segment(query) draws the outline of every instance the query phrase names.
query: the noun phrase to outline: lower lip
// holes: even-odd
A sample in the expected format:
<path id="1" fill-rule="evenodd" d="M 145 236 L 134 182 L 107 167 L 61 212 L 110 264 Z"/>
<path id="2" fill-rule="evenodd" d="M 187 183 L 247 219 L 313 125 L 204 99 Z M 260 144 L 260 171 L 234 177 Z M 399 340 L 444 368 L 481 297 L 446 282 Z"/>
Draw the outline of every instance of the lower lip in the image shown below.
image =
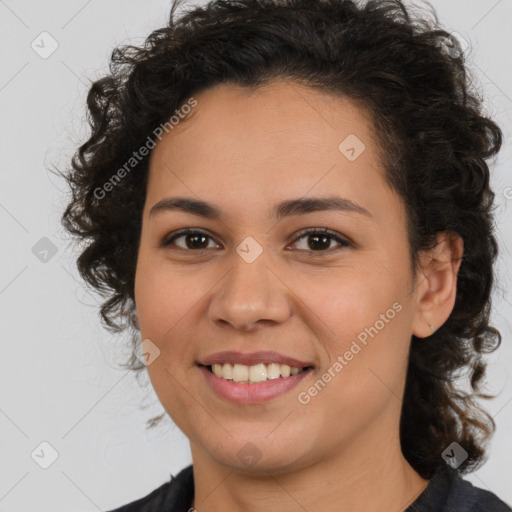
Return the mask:
<path id="1" fill-rule="evenodd" d="M 293 376 L 269 380 L 257 383 L 239 383 L 218 377 L 211 372 L 204 366 L 198 366 L 205 377 L 206 381 L 219 396 L 232 402 L 248 404 L 266 402 L 284 394 L 293 388 L 312 371 L 311 369 L 305 370 Z"/>

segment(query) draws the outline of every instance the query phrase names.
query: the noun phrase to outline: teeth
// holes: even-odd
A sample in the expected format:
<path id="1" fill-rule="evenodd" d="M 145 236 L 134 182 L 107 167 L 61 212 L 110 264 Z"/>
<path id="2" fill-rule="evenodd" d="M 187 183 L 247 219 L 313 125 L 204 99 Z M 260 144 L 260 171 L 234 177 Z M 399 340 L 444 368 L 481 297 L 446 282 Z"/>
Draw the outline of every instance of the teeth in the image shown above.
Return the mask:
<path id="1" fill-rule="evenodd" d="M 250 383 L 262 382 L 282 377 L 283 378 L 296 375 L 304 370 L 301 368 L 291 367 L 287 365 L 282 365 L 274 363 L 266 364 L 259 364 L 251 366 L 236 364 L 233 365 L 229 363 L 222 364 L 216 363 L 211 366 L 212 372 L 218 377 L 237 382 Z"/>
<path id="2" fill-rule="evenodd" d="M 280 373 L 282 377 L 289 377 L 291 373 L 291 369 L 290 366 L 286 365 L 280 365 Z"/>
<path id="3" fill-rule="evenodd" d="M 249 376 L 249 367 L 244 365 L 236 364 L 233 367 L 233 380 L 236 382 L 244 382 L 248 380 Z"/>
<path id="4" fill-rule="evenodd" d="M 223 365 L 219 365 L 222 369 L 222 377 L 225 379 L 229 380 L 233 380 L 233 365 L 228 363 Z"/>
<path id="5" fill-rule="evenodd" d="M 267 379 L 275 379 L 280 377 L 281 376 L 280 371 L 280 365 L 278 364 L 272 363 L 267 365 Z"/>
<path id="6" fill-rule="evenodd" d="M 259 382 L 266 381 L 267 379 L 267 369 L 265 365 L 263 364 L 260 364 L 252 366 L 249 369 L 249 379 L 247 379 L 251 382 Z"/>

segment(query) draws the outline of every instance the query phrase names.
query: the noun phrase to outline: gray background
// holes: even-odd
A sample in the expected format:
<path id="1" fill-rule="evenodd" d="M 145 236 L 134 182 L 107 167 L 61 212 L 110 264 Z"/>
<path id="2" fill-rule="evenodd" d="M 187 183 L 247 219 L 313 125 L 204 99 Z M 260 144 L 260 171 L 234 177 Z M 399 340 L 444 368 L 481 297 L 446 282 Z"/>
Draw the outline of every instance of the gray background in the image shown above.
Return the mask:
<path id="1" fill-rule="evenodd" d="M 87 133 L 84 104 L 89 81 L 99 77 L 105 70 L 112 48 L 121 43 L 141 44 L 150 31 L 165 24 L 171 4 L 166 0 L 82 0 L 56 1 L 0 0 L 0 175 L 0 222 L 4 254 L 0 268 L 0 291 L 2 356 L 0 360 L 0 512 L 107 510 L 146 495 L 191 461 L 187 438 L 168 420 L 151 432 L 144 431 L 145 420 L 164 411 L 150 386 L 140 386 L 132 374 L 115 367 L 128 354 L 125 341 L 102 330 L 98 315 L 99 298 L 85 289 L 75 269 L 75 255 L 60 225 L 60 216 L 67 198 L 65 184 L 47 170 L 54 164 L 62 169 Z M 511 504 L 510 463 L 512 452 L 512 370 L 511 284 L 512 190 L 510 130 L 512 126 L 512 73 L 510 61 L 512 8 L 511 0 L 439 0 L 432 2 L 444 24 L 471 43 L 470 59 L 486 99 L 487 111 L 504 129 L 505 145 L 493 169 L 492 180 L 497 196 L 497 226 L 501 252 L 493 316 L 495 325 L 503 332 L 503 344 L 497 355 L 490 357 L 489 390 L 499 397 L 484 404 L 498 424 L 485 466 L 466 478 L 479 487 L 490 489 Z M 48 58 L 43 58 L 30 46 L 34 40 L 40 53 L 51 50 L 52 38 L 39 35 L 46 30 L 59 46 Z M 39 465 L 51 462 L 52 449 L 40 443 L 48 442 L 59 456 L 46 470 Z"/>

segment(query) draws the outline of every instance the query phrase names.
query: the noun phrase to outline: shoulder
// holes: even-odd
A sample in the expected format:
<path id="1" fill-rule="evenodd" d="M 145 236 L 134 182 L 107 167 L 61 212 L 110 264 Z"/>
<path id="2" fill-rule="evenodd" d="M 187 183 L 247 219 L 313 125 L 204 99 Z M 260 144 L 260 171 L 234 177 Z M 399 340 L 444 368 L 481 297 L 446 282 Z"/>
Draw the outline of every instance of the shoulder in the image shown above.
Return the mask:
<path id="1" fill-rule="evenodd" d="M 164 498 L 168 493 L 172 482 L 167 482 L 144 497 L 131 502 L 108 512 L 149 512 L 155 510 L 158 505 L 161 505 Z"/>
<path id="2" fill-rule="evenodd" d="M 470 482 L 462 478 L 458 471 L 444 464 L 436 471 L 425 490 L 420 496 L 406 511 L 413 512 L 511 512 L 512 508 L 490 491 L 476 487 Z"/>
<path id="3" fill-rule="evenodd" d="M 131 502 L 108 512 L 159 512 L 166 510 L 180 512 L 187 512 L 192 501 L 194 490 L 192 464 L 179 472 L 176 478 L 171 474 L 171 480 L 165 483 L 144 497 Z"/>
<path id="4" fill-rule="evenodd" d="M 476 512 L 511 512 L 512 510 L 508 505 L 492 492 L 474 486 L 469 482 L 459 477 L 450 496 L 451 502 L 455 505 L 461 506 L 461 511 Z"/>

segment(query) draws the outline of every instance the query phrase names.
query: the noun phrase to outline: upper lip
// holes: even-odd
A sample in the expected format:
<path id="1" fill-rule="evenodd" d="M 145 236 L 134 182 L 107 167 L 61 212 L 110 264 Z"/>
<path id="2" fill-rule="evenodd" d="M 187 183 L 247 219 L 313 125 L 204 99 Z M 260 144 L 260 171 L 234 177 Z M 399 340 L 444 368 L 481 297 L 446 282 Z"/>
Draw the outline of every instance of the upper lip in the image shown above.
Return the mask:
<path id="1" fill-rule="evenodd" d="M 301 368 L 314 366 L 311 362 L 297 360 L 297 359 L 272 351 L 262 351 L 249 353 L 245 353 L 233 351 L 224 351 L 212 354 L 199 361 L 199 365 L 209 366 L 215 364 L 222 364 L 226 363 L 237 364 L 241 364 L 251 366 L 263 363 L 269 364 L 271 363 L 287 365 L 291 367 Z"/>

